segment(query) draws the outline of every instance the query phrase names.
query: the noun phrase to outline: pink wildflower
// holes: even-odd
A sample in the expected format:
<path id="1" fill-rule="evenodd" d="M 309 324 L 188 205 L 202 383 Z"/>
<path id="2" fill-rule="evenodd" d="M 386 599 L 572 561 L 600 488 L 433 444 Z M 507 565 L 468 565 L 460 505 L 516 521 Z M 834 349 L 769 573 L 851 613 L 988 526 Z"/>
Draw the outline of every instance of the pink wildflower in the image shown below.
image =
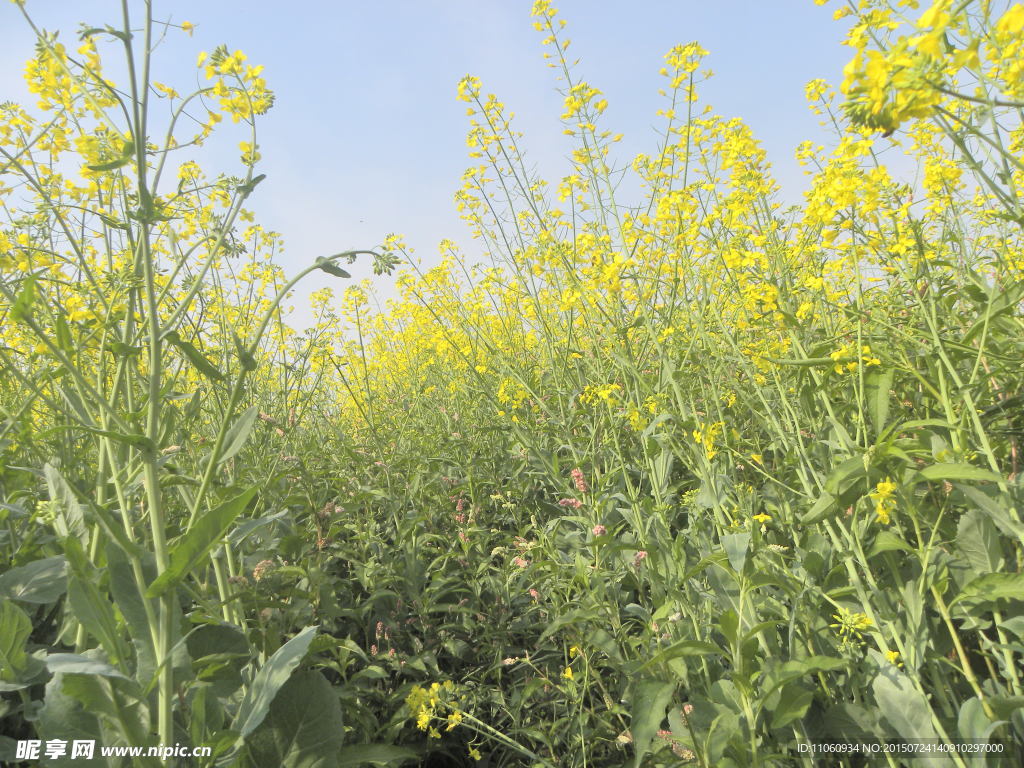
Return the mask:
<path id="1" fill-rule="evenodd" d="M 517 566 L 523 568 L 527 567 L 529 564 L 527 560 L 519 556 L 512 559 L 512 563 Z"/>
<path id="2" fill-rule="evenodd" d="M 639 567 L 647 557 L 648 553 L 644 550 L 638 550 L 633 559 L 633 567 Z"/>
<path id="3" fill-rule="evenodd" d="M 578 468 L 576 468 L 571 471 L 570 475 L 574 483 L 577 490 L 581 493 L 586 493 L 589 489 L 582 471 Z"/>
<path id="4" fill-rule="evenodd" d="M 530 596 L 535 600 L 539 600 L 540 596 L 540 593 L 535 588 L 531 588 L 529 591 Z"/>
<path id="5" fill-rule="evenodd" d="M 593 536 L 601 536 L 606 534 L 607 530 L 605 526 L 600 524 L 596 524 L 592 529 Z"/>
<path id="6" fill-rule="evenodd" d="M 572 498 L 564 498 L 558 501 L 558 505 L 562 507 L 569 508 L 578 509 L 584 505 L 580 500 Z"/>

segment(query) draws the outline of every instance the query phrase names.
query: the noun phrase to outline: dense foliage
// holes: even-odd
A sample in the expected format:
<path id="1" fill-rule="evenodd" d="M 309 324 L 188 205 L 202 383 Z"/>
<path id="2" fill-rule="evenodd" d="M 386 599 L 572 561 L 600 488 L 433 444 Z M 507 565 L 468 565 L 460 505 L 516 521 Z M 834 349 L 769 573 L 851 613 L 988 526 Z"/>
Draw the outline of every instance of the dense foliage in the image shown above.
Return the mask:
<path id="1" fill-rule="evenodd" d="M 1020 470 L 1024 407 L 1024 4 L 862 0 L 839 6 L 853 54 L 838 91 L 820 80 L 806 86 L 811 107 L 835 129 L 833 146 L 799 145 L 811 186 L 802 205 L 783 210 L 765 153 L 742 120 L 722 117 L 699 100 L 704 50 L 692 42 L 666 54 L 660 137 L 653 151 L 620 168 L 601 92 L 575 74 L 557 10 L 538 0 L 532 12 L 565 99 L 562 120 L 574 143 L 572 174 L 550 184 L 532 171 L 504 105 L 469 76 L 457 88 L 470 113 L 470 165 L 455 202 L 490 261 L 475 267 L 448 241 L 436 266 L 419 272 L 397 236 L 365 254 L 385 274 L 402 261 L 397 298 L 377 307 L 368 284 L 314 294 L 315 327 L 297 334 L 279 309 L 292 284 L 272 262 L 281 242 L 242 207 L 261 181 L 255 121 L 274 101 L 259 68 L 224 47 L 198 59 L 207 85 L 188 97 L 153 79 L 148 57 L 158 36 L 191 31 L 152 16 L 82 31 L 77 51 L 42 31 L 25 75 L 38 105 L 0 104 L 0 451 L 0 718 L 0 756 L 13 763 L 16 740 L 91 738 L 108 745 L 210 745 L 215 765 L 861 766 L 862 757 L 812 757 L 801 744 L 909 739 L 998 744 L 1005 754 L 1024 754 L 1024 482 Z M 241 130 L 241 176 L 206 176 L 188 150 Z M 355 251 L 320 260 L 303 272 L 342 280 Z M 125 57 L 127 80 L 116 86 L 103 71 L 100 50 Z M 938 762 L 963 767 L 1001 762 L 948 752 Z M 897 179 L 882 161 L 898 154 L 919 173 Z M 97 757 L 74 764 L 119 765 L 126 759 Z"/>

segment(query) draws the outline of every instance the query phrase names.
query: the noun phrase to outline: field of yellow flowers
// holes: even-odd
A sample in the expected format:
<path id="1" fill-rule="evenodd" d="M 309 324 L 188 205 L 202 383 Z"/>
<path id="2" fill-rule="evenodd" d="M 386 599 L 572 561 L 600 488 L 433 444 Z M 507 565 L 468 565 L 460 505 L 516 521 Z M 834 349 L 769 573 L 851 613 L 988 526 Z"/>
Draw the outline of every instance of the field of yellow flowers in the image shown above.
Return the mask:
<path id="1" fill-rule="evenodd" d="M 281 242 L 244 208 L 261 181 L 255 126 L 274 101 L 260 67 L 224 47 L 199 57 L 200 91 L 181 94 L 150 70 L 151 40 L 191 30 L 159 21 L 148 1 L 68 45 L 40 32 L 25 75 L 38 104 L 0 103 L 0 761 L 5 765 L 415 766 L 710 767 L 912 765 L 1011 766 L 1024 750 L 1024 5 L 996 0 L 859 0 L 835 4 L 852 52 L 843 83 L 809 82 L 810 106 L 835 128 L 831 146 L 802 143 L 797 155 L 813 181 L 802 205 L 783 210 L 764 150 L 742 120 L 722 118 L 700 100 L 703 48 L 691 42 L 665 54 L 660 142 L 625 169 L 611 167 L 605 96 L 572 66 L 563 22 L 548 0 L 531 8 L 564 98 L 563 126 L 575 139 L 572 174 L 547 181 L 528 169 L 507 107 L 472 76 L 457 86 L 469 112 L 469 165 L 455 203 L 490 261 L 478 267 L 446 240 L 438 266 L 418 272 L 398 236 L 373 249 L 321 258 L 290 280 L 273 261 Z M 311 271 L 339 285 L 314 294 L 315 327 L 300 334 L 289 327 L 280 302 Z M 208 175 L 188 154 L 222 132 L 241 139 L 236 175 Z M 356 257 L 395 277 L 398 296 L 380 309 L 367 286 L 343 283 Z M 109 746 L 177 746 L 164 757 L 71 756 L 78 740 Z M 917 166 L 913 179 L 893 178 L 879 159 L 883 150 Z M 100 51 L 121 57 L 122 82 L 108 79 Z M 622 200 L 622 175 L 629 175 L 643 196 Z"/>

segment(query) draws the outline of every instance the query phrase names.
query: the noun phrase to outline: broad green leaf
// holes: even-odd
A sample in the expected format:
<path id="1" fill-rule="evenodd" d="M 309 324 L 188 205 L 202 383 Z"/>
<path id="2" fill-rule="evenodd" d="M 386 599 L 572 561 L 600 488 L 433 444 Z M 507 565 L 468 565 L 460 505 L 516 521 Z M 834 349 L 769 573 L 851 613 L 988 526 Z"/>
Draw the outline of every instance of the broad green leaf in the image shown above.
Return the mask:
<path id="1" fill-rule="evenodd" d="M 46 667 L 55 674 L 75 674 L 96 675 L 106 677 L 114 677 L 129 680 L 124 674 L 109 664 L 83 655 L 66 653 L 62 654 L 48 654 L 45 659 Z"/>
<path id="2" fill-rule="evenodd" d="M 94 580 L 72 572 L 68 578 L 68 589 L 67 593 L 68 605 L 72 613 L 90 635 L 96 638 L 110 657 L 116 661 L 121 661 L 125 655 L 122 646 L 123 631 L 119 626 L 111 603 L 99 590 Z"/>
<path id="3" fill-rule="evenodd" d="M 888 417 L 890 402 L 890 390 L 893 381 L 894 369 L 887 367 L 880 368 L 874 367 L 869 370 L 865 377 L 865 395 L 868 414 L 876 435 L 882 434 Z"/>
<path id="4" fill-rule="evenodd" d="M 141 686 L 147 687 L 151 681 L 156 669 L 156 665 L 149 618 L 140 588 L 136 581 L 135 574 L 125 553 L 111 541 L 106 547 L 110 594 L 128 626 L 128 634 L 135 649 L 135 677 Z"/>
<path id="5" fill-rule="evenodd" d="M 1003 570 L 1003 561 L 998 532 L 990 519 L 981 510 L 971 509 L 962 515 L 958 526 L 956 546 L 959 551 L 968 561 L 977 575 L 983 575 Z"/>
<path id="6" fill-rule="evenodd" d="M 63 554 L 36 560 L 8 571 L 0 575 L 0 596 L 23 602 L 40 604 L 53 603 L 66 591 L 67 579 L 67 562 Z"/>
<path id="7" fill-rule="evenodd" d="M 249 437 L 256 422 L 259 412 L 257 406 L 252 406 L 240 415 L 226 433 L 221 454 L 217 459 L 218 462 L 223 462 L 235 456 L 245 444 Z"/>
<path id="8" fill-rule="evenodd" d="M 690 656 L 721 655 L 727 652 L 723 648 L 708 642 L 696 640 L 684 640 L 675 643 L 655 653 L 639 667 L 639 671 L 658 663 L 663 663 L 679 657 Z"/>
<path id="9" fill-rule="evenodd" d="M 850 483 L 865 476 L 867 472 L 862 456 L 854 456 L 844 461 L 831 471 L 825 482 L 824 491 L 833 496 L 840 496 Z"/>
<path id="10" fill-rule="evenodd" d="M 722 536 L 721 540 L 728 557 L 730 564 L 734 571 L 741 573 L 746 562 L 751 536 L 749 532 L 735 533 Z"/>
<path id="11" fill-rule="evenodd" d="M 879 665 L 880 671 L 873 681 L 872 686 L 876 703 L 884 719 L 888 721 L 893 730 L 893 735 L 909 740 L 928 739 L 937 739 L 938 737 L 931 720 L 931 707 L 925 696 L 915 688 L 909 678 L 896 667 L 884 660 L 878 652 L 872 650 L 871 654 Z"/>
<path id="12" fill-rule="evenodd" d="M 781 689 L 779 700 L 771 713 L 771 728 L 775 729 L 784 727 L 803 717 L 806 713 L 814 697 L 813 692 L 806 689 L 796 682 L 791 682 Z"/>
<path id="13" fill-rule="evenodd" d="M 772 667 L 768 670 L 763 681 L 761 695 L 765 696 L 784 685 L 807 675 L 838 670 L 847 666 L 847 661 L 840 658 L 818 655 L 801 659 L 787 661 Z"/>
<path id="14" fill-rule="evenodd" d="M 95 740 L 103 739 L 104 743 L 109 743 L 95 712 L 64 691 L 64 676 L 55 673 L 46 684 L 44 702 L 35 725 L 38 736 L 41 740 L 61 739 L 70 743 L 75 740 Z M 110 768 L 110 762 L 99 755 L 97 748 L 92 759 L 77 758 L 73 760 L 68 757 L 52 760 L 44 759 L 40 765 L 47 766 L 77 768 Z"/>
<path id="15" fill-rule="evenodd" d="M 810 509 L 801 516 L 801 522 L 805 525 L 810 525 L 819 522 L 835 510 L 837 502 L 836 497 L 827 492 L 823 491 L 821 495 Z"/>
<path id="16" fill-rule="evenodd" d="M 594 608 L 575 608 L 556 618 L 547 625 L 539 638 L 538 643 L 541 644 L 549 637 L 550 637 L 565 626 L 592 621 L 599 619 L 600 613 Z"/>
<path id="17" fill-rule="evenodd" d="M 262 724 L 250 736 L 247 743 L 249 753 L 257 765 L 276 766 L 283 768 L 333 768 L 336 764 L 336 755 L 342 744 L 344 730 L 338 694 L 321 673 L 315 670 L 296 671 L 278 691 Z"/>
<path id="18" fill-rule="evenodd" d="M 227 530 L 238 516 L 244 511 L 257 492 L 257 488 L 253 487 L 215 508 L 199 519 L 172 547 L 169 555 L 170 563 L 166 571 L 158 575 L 147 591 L 147 597 L 158 597 L 177 584 L 198 566 L 221 540 Z"/>
<path id="19" fill-rule="evenodd" d="M 148 728 L 149 717 L 147 702 L 139 696 L 140 692 L 134 681 L 97 674 L 68 673 L 56 676 L 63 681 L 62 690 L 83 705 L 88 711 L 98 715 L 109 731 L 115 732 L 122 744 L 151 745 L 154 739 Z"/>
<path id="20" fill-rule="evenodd" d="M 720 615 L 718 624 L 722 633 L 730 645 L 734 645 L 738 642 L 739 626 L 739 618 L 737 614 L 734 610 L 729 609 L 725 611 Z"/>
<path id="21" fill-rule="evenodd" d="M 991 573 L 977 578 L 965 585 L 958 596 L 953 601 L 951 606 L 961 602 L 974 603 L 988 602 L 1002 599 L 1024 601 L 1024 573 Z"/>
<path id="22" fill-rule="evenodd" d="M 232 724 L 232 729 L 239 733 L 238 745 L 263 722 L 276 695 L 305 655 L 310 644 L 317 631 L 317 627 L 311 626 L 305 628 L 276 651 L 261 668 L 246 692 Z"/>
<path id="23" fill-rule="evenodd" d="M 25 646 L 32 630 L 31 619 L 16 605 L 12 601 L 5 600 L 0 603 L 0 683 L 20 684 L 22 675 L 29 667 L 29 657 Z"/>
<path id="24" fill-rule="evenodd" d="M 367 765 L 378 766 L 400 766 L 410 760 L 418 759 L 421 755 L 417 752 L 405 747 L 382 744 L 367 744 L 363 745 L 348 745 L 341 748 L 337 754 L 337 768 L 361 768 Z"/>
<path id="25" fill-rule="evenodd" d="M 83 547 L 88 547 L 89 541 L 89 533 L 86 525 L 83 511 L 74 490 L 66 481 L 58 469 L 48 462 L 43 469 L 52 503 L 57 504 L 59 511 L 55 519 L 55 529 L 60 537 L 74 536 L 80 541 Z"/>
<path id="26" fill-rule="evenodd" d="M 911 480 L 939 481 L 944 480 L 957 481 L 1000 482 L 1004 479 L 990 470 L 972 465 L 959 463 L 938 463 L 923 468 L 917 472 L 916 476 L 912 476 Z"/>
<path id="27" fill-rule="evenodd" d="M 1011 537 L 1015 536 L 1024 539 L 1024 526 L 1010 516 L 1009 511 L 1012 505 L 1004 494 L 999 494 L 996 498 L 980 488 L 968 486 L 962 486 L 957 489 L 965 495 L 980 511 L 984 512 L 998 529 L 1004 534 Z"/>
<path id="28" fill-rule="evenodd" d="M 912 552 L 913 548 L 903 539 L 898 535 L 888 530 L 881 530 L 876 534 L 871 547 L 867 555 L 869 558 L 881 553 L 889 551 L 901 551 Z"/>
<path id="29" fill-rule="evenodd" d="M 658 680 L 647 679 L 640 681 L 633 686 L 630 725 L 635 755 L 634 764 L 635 768 L 639 768 L 666 715 L 666 711 L 674 691 L 674 685 Z"/>
<path id="30" fill-rule="evenodd" d="M 1001 725 L 1003 721 L 992 722 L 985 713 L 982 701 L 974 696 L 965 700 L 961 706 L 959 711 L 957 727 L 960 738 L 964 741 L 977 741 L 986 742 L 993 731 Z"/>

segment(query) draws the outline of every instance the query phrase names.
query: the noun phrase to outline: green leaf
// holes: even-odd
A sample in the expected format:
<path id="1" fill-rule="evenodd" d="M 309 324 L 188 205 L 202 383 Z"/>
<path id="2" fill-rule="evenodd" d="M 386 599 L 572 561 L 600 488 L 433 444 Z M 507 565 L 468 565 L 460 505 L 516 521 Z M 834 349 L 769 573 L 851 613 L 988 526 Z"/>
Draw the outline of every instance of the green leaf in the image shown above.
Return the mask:
<path id="1" fill-rule="evenodd" d="M 746 562 L 751 536 L 749 532 L 735 533 L 722 536 L 721 540 L 728 557 L 731 566 L 736 573 L 741 573 Z"/>
<path id="2" fill-rule="evenodd" d="M 638 668 L 639 672 L 654 664 L 667 662 L 676 658 L 687 656 L 721 655 L 725 653 L 725 649 L 712 643 L 696 640 L 684 640 L 675 643 L 655 653 Z"/>
<path id="3" fill-rule="evenodd" d="M 888 417 L 890 402 L 890 391 L 893 381 L 894 369 L 888 367 L 882 368 L 872 367 L 865 377 L 865 395 L 868 414 L 876 435 L 882 434 Z"/>
<path id="4" fill-rule="evenodd" d="M 939 463 L 925 467 L 917 472 L 915 477 L 911 478 L 912 482 L 915 480 L 936 481 L 945 480 L 993 482 L 1000 482 L 1004 479 L 990 470 L 972 465 L 959 463 Z"/>
<path id="5" fill-rule="evenodd" d="M 541 635 L 538 641 L 538 645 L 543 644 L 545 640 L 553 635 L 563 627 L 579 623 L 598 620 L 600 615 L 596 608 L 577 608 L 569 611 L 548 623 Z"/>
<path id="6" fill-rule="evenodd" d="M 9 312 L 9 317 L 11 321 L 16 323 L 21 321 L 29 316 L 36 296 L 36 285 L 37 279 L 34 275 L 30 275 L 23 279 L 21 289 L 17 297 Z"/>
<path id="7" fill-rule="evenodd" d="M 630 727 L 635 753 L 634 767 L 639 768 L 649 750 L 651 744 L 665 717 L 667 709 L 674 691 L 674 685 L 658 680 L 647 679 L 640 681 L 633 686 Z"/>
<path id="8" fill-rule="evenodd" d="M 811 525 L 819 522 L 835 510 L 837 503 L 836 497 L 829 493 L 823 491 L 822 494 L 811 508 L 801 516 L 801 522 L 805 525 Z"/>
<path id="9" fill-rule="evenodd" d="M 232 729 L 240 733 L 236 746 L 240 747 L 246 737 L 256 729 L 264 720 L 277 693 L 289 678 L 304 656 L 317 630 L 314 625 L 305 628 L 276 651 L 261 668 L 246 692 L 232 724 Z"/>
<path id="10" fill-rule="evenodd" d="M 69 609 L 74 616 L 91 635 L 96 638 L 110 657 L 116 661 L 121 661 L 125 655 L 122 646 L 123 634 L 115 616 L 112 603 L 100 592 L 93 574 L 83 574 L 73 573 L 69 575 L 67 596 Z"/>
<path id="11" fill-rule="evenodd" d="M 762 698 L 777 689 L 804 676 L 841 669 L 847 666 L 847 661 L 840 658 L 817 655 L 801 659 L 787 661 L 771 667 L 766 673 L 762 686 Z"/>
<path id="12" fill-rule="evenodd" d="M 854 456 L 844 461 L 831 471 L 824 484 L 824 491 L 834 496 L 840 496 L 850 483 L 865 476 L 867 472 L 862 456 Z"/>
<path id="13" fill-rule="evenodd" d="M 59 506 L 59 512 L 55 520 L 55 529 L 60 537 L 75 536 L 85 548 L 89 546 L 89 534 L 82 509 L 74 490 L 67 482 L 56 467 L 48 462 L 43 469 L 47 484 L 51 501 Z"/>
<path id="14" fill-rule="evenodd" d="M 1024 573 L 992 573 L 979 577 L 966 584 L 950 605 L 954 605 L 961 602 L 978 603 L 990 602 L 1002 599 L 1024 601 Z"/>
<path id="15" fill-rule="evenodd" d="M 350 745 L 342 747 L 337 754 L 337 768 L 357 768 L 369 764 L 375 766 L 399 766 L 407 761 L 420 758 L 420 754 L 408 748 L 404 747 L 381 744 L 367 744 L 363 745 Z"/>
<path id="16" fill-rule="evenodd" d="M 339 699 L 334 689 L 321 673 L 315 670 L 305 670 L 294 673 L 280 689 L 274 698 L 264 722 L 247 740 L 249 753 L 256 765 L 277 766 L 284 768 L 335 768 L 337 751 L 342 747 L 343 723 Z"/>
<path id="17" fill-rule="evenodd" d="M 126 165 L 134 159 L 135 149 L 134 142 L 129 140 L 124 142 L 122 149 L 122 153 L 119 157 L 103 163 L 85 166 L 90 170 L 96 172 L 105 172 L 115 170 Z"/>
<path id="18" fill-rule="evenodd" d="M 257 406 L 252 406 L 241 414 L 227 432 L 225 436 L 223 449 L 217 461 L 221 463 L 235 456 L 246 443 L 254 427 L 259 412 Z"/>
<path id="19" fill-rule="evenodd" d="M 931 707 L 926 697 L 914 687 L 908 676 L 888 662 L 877 651 L 871 650 L 871 654 L 879 665 L 880 671 L 873 681 L 872 686 L 877 706 L 882 715 L 890 724 L 894 730 L 894 735 L 908 740 L 929 739 L 937 739 L 937 735 L 931 720 Z"/>
<path id="20" fill-rule="evenodd" d="M 773 364 L 800 367 L 811 367 L 830 366 L 835 364 L 835 360 L 830 357 L 783 359 L 768 357 L 763 358 Z"/>
<path id="21" fill-rule="evenodd" d="M 69 744 L 74 740 L 95 740 L 106 737 L 94 709 L 87 707 L 64 691 L 64 677 L 56 673 L 46 685 L 42 708 L 35 724 L 39 739 L 45 740 L 56 739 L 66 740 Z M 43 766 L 69 766 L 73 768 L 110 768 L 110 762 L 99 755 L 99 750 L 95 750 L 93 759 L 77 758 L 73 761 L 68 758 L 57 761 L 43 761 Z"/>
<path id="22" fill-rule="evenodd" d="M 881 530 L 876 535 L 867 556 L 869 558 L 881 553 L 889 551 L 900 551 L 913 552 L 913 548 L 904 540 L 898 535 L 888 530 Z"/>
<path id="23" fill-rule="evenodd" d="M 181 351 L 197 370 L 211 380 L 220 381 L 226 377 L 191 343 L 182 339 L 177 331 L 171 331 L 164 334 L 163 338 Z"/>
<path id="24" fill-rule="evenodd" d="M 116 356 L 123 357 L 130 357 L 139 354 L 144 349 L 140 346 L 132 345 L 117 341 L 106 344 L 106 349 Z"/>
<path id="25" fill-rule="evenodd" d="M 107 663 L 91 658 L 76 654 L 64 653 L 62 654 L 48 654 L 45 659 L 46 666 L 53 674 L 81 674 L 128 679 L 123 673 Z"/>
<path id="26" fill-rule="evenodd" d="M 148 686 L 156 670 L 156 656 L 153 644 L 151 628 L 142 593 L 136 579 L 127 554 L 113 542 L 109 542 L 106 548 L 110 595 L 127 624 L 127 633 L 135 650 L 135 679 L 144 687 Z"/>
<path id="27" fill-rule="evenodd" d="M 771 729 L 782 728 L 803 717 L 813 700 L 814 696 L 813 692 L 804 688 L 798 682 L 792 682 L 782 688 L 779 700 L 772 712 L 771 723 Z"/>
<path id="28" fill-rule="evenodd" d="M 246 508 L 258 491 L 257 487 L 252 487 L 215 508 L 199 519 L 172 547 L 170 553 L 170 563 L 166 571 L 158 575 L 146 591 L 146 596 L 151 598 L 160 596 L 177 584 L 189 573 L 195 569 L 219 542 L 233 522 Z"/>
<path id="29" fill-rule="evenodd" d="M 266 174 L 259 174 L 251 179 L 248 183 L 240 184 L 237 188 L 237 190 L 244 198 L 249 196 L 254 190 L 256 186 L 266 178 Z"/>
<path id="30" fill-rule="evenodd" d="M 29 657 L 26 650 L 26 643 L 32 631 L 32 623 L 27 615 L 11 601 L 0 602 L 0 683 L 20 684 L 22 673 L 26 671 L 29 665 Z"/>
<path id="31" fill-rule="evenodd" d="M 54 603 L 66 590 L 67 562 L 65 556 L 59 555 L 33 561 L 23 566 L 11 569 L 0 576 L 0 596 L 23 602 L 38 604 Z"/>
<path id="32" fill-rule="evenodd" d="M 970 564 L 976 575 L 983 575 L 1003 570 L 1003 561 L 998 532 L 992 521 L 980 510 L 972 509 L 962 514 L 958 527 L 956 546 L 959 551 Z"/>
<path id="33" fill-rule="evenodd" d="M 323 257 L 318 257 L 315 263 L 321 270 L 336 277 L 347 278 L 351 277 L 350 273 L 339 267 L 334 262 Z"/>

